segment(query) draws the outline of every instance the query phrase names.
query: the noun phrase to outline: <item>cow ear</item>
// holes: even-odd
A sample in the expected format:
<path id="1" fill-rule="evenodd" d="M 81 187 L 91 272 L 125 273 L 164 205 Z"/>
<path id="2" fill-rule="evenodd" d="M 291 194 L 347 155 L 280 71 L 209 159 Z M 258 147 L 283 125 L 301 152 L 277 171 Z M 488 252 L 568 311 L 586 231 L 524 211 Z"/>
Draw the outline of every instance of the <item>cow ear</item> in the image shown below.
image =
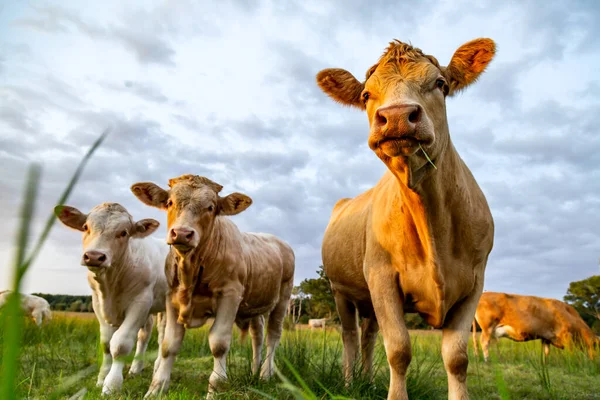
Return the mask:
<path id="1" fill-rule="evenodd" d="M 219 198 L 219 213 L 222 215 L 234 215 L 238 214 L 248 208 L 252 203 L 252 199 L 245 195 L 237 192 L 229 195 L 223 198 Z"/>
<path id="2" fill-rule="evenodd" d="M 153 219 L 143 219 L 135 223 L 135 232 L 132 233 L 131 237 L 142 238 L 148 236 L 157 230 L 161 223 Z"/>
<path id="3" fill-rule="evenodd" d="M 131 190 L 136 197 L 145 204 L 154 207 L 161 209 L 166 209 L 169 195 L 168 191 L 161 188 L 157 185 L 153 183 L 149 182 L 141 182 L 135 184 L 131 186 Z"/>
<path id="4" fill-rule="evenodd" d="M 76 208 L 64 205 L 58 205 L 54 208 L 54 212 L 58 219 L 65 225 L 73 229 L 81 231 L 86 231 L 83 227 L 85 225 L 87 218 L 87 214 L 84 214 L 77 209 Z"/>
<path id="5" fill-rule="evenodd" d="M 493 40 L 485 38 L 479 38 L 466 43 L 456 50 L 449 64 L 444 71 L 449 83 L 450 88 L 449 93 L 450 96 L 457 92 L 462 90 L 477 80 L 477 79 L 485 70 L 495 55 L 496 47 Z"/>
<path id="6" fill-rule="evenodd" d="M 342 104 L 356 107 L 360 109 L 365 109 L 365 105 L 361 99 L 361 94 L 365 86 L 360 82 L 349 72 L 343 69 L 324 69 L 318 73 L 316 78 L 319 86 L 322 90 L 334 100 Z"/>

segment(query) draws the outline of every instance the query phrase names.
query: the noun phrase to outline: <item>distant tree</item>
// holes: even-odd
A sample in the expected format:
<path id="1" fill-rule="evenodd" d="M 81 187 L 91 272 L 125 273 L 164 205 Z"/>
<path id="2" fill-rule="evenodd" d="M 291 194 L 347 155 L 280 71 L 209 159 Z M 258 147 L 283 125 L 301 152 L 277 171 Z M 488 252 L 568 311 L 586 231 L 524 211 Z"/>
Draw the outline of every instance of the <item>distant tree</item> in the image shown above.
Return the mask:
<path id="1" fill-rule="evenodd" d="M 77 300 L 70 304 L 69 309 L 69 311 L 74 311 L 79 312 L 81 308 L 82 304 L 81 300 L 77 299 L 79 300 Z"/>
<path id="2" fill-rule="evenodd" d="M 322 264 L 317 271 L 319 277 L 314 279 L 306 279 L 300 283 L 300 290 L 309 297 L 310 310 L 309 315 L 314 318 L 327 317 L 332 317 L 335 313 L 336 308 L 330 282 L 325 273 Z"/>
<path id="3" fill-rule="evenodd" d="M 564 297 L 564 301 L 571 305 L 579 312 L 586 323 L 592 327 L 593 327 L 596 333 L 600 333 L 600 275 L 596 275 L 580 281 L 571 282 L 567 293 Z"/>

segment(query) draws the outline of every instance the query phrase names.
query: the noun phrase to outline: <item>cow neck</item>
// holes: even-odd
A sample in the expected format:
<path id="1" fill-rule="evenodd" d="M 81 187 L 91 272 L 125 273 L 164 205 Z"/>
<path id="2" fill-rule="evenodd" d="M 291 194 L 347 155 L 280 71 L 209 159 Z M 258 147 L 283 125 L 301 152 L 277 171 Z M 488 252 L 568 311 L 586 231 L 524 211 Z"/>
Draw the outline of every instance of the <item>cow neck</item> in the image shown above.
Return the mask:
<path id="1" fill-rule="evenodd" d="M 400 205 L 405 226 L 410 226 L 416 234 L 414 240 L 419 252 L 430 260 L 434 258 L 433 249 L 434 244 L 440 244 L 449 239 L 446 234 L 445 227 L 449 226 L 448 221 L 451 213 L 445 212 L 443 208 L 447 207 L 451 196 L 465 192 L 458 186 L 462 179 L 457 179 L 462 173 L 462 164 L 458 155 L 450 141 L 434 162 L 436 169 L 429 162 L 419 167 L 413 164 L 412 160 L 400 159 L 394 159 L 388 164 L 388 168 L 396 178 L 397 186 L 396 194 L 397 200 L 391 204 Z"/>
<path id="2" fill-rule="evenodd" d="M 96 282 L 99 293 L 102 314 L 106 322 L 113 325 L 119 325 L 121 310 L 115 309 L 118 305 L 115 298 L 118 293 L 127 293 L 133 297 L 136 293 L 128 289 L 130 289 L 135 286 L 137 282 L 131 259 L 129 245 L 124 256 L 110 267 L 102 269 L 97 272 L 89 271 L 90 277 Z"/>

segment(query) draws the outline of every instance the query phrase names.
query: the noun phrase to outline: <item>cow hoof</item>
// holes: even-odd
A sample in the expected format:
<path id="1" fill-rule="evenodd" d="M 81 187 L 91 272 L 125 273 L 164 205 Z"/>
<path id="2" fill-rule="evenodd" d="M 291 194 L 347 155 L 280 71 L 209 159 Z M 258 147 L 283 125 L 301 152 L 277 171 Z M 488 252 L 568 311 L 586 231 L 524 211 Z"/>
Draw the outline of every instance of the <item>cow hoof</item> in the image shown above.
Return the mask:
<path id="1" fill-rule="evenodd" d="M 150 398 L 152 398 L 160 395 L 166 393 L 169 386 L 169 382 L 167 381 L 152 381 L 151 385 L 148 391 L 145 395 L 144 397 L 145 399 Z"/>
<path id="2" fill-rule="evenodd" d="M 109 378 L 106 379 L 102 389 L 102 395 L 110 395 L 119 392 L 122 386 L 123 379 L 121 375 L 117 377 L 111 379 Z"/>
<path id="3" fill-rule="evenodd" d="M 136 375 L 142 372 L 143 368 L 143 363 L 139 362 L 133 362 L 129 371 L 129 375 Z"/>

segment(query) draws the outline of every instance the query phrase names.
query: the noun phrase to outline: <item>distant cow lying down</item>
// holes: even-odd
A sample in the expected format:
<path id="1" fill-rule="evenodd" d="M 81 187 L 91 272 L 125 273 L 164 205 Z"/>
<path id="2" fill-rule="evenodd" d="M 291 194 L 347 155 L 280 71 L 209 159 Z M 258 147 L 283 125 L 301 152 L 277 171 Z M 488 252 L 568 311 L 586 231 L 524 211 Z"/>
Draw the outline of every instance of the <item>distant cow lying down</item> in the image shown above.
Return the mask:
<path id="1" fill-rule="evenodd" d="M 164 313 L 167 287 L 164 268 L 168 247 L 164 241 L 147 237 L 158 228 L 159 222 L 153 219 L 145 219 L 135 222 L 124 207 L 116 203 L 103 203 L 93 208 L 89 214 L 84 214 L 75 208 L 67 206 L 57 206 L 54 211 L 62 223 L 83 233 L 83 251 L 81 265 L 88 267 L 88 282 L 92 290 L 93 308 L 100 325 L 100 339 L 104 353 L 96 385 L 103 387 L 102 394 L 113 393 L 121 388 L 123 379 L 124 357 L 130 353 L 137 338 L 136 355 L 128 373 L 136 374 L 142 371 L 143 359 L 153 327 L 153 314 L 158 314 L 159 352 L 164 329 Z M 161 361 L 158 356 L 154 368 L 156 369 Z"/>
<path id="2" fill-rule="evenodd" d="M 320 328 L 325 329 L 326 325 L 327 318 L 323 318 L 321 319 L 310 319 L 308 320 L 308 324 L 311 329 Z"/>
<path id="3" fill-rule="evenodd" d="M 226 216 L 238 214 L 250 206 L 253 201 L 247 196 L 236 192 L 221 198 L 222 186 L 204 177 L 192 175 L 184 175 L 169 181 L 170 190 L 165 190 L 152 183 L 139 183 L 132 186 L 133 193 L 144 203 L 167 211 L 168 229 L 167 241 L 171 246 L 165 269 L 169 286 L 166 315 L 167 323 L 160 366 L 154 374 L 147 396 L 155 395 L 168 390 L 172 365 L 183 340 L 185 329 L 202 326 L 210 316 L 215 318 L 209 334 L 209 345 L 214 358 L 214 367 L 209 379 L 208 398 L 212 396 L 219 383 L 226 378 L 226 357 L 229 350 L 234 322 L 243 330 L 250 320 L 253 354 L 252 372 L 256 374 L 261 364 L 264 316 L 268 318 L 266 361 L 261 370 L 261 378 L 269 378 L 273 373 L 274 354 L 282 333 L 283 321 L 293 286 L 295 256 L 289 245 L 272 235 L 259 233 L 242 233 Z"/>
<path id="4" fill-rule="evenodd" d="M 52 315 L 49 303 L 44 299 L 35 295 L 21 294 L 21 307 L 25 315 L 33 320 L 39 328 L 43 322 L 51 319 Z M 0 309 L 4 306 L 7 301 L 9 296 L 12 292 L 7 290 L 7 291 L 0 292 Z"/>
<path id="5" fill-rule="evenodd" d="M 473 338 L 475 354 L 479 354 L 476 338 L 476 328 L 475 321 L 479 324 L 482 330 L 480 342 L 486 362 L 489 357 L 489 344 L 491 339 L 506 337 L 515 341 L 527 341 L 541 339 L 543 346 L 544 355 L 548 355 L 551 344 L 558 348 L 572 347 L 587 348 L 590 358 L 594 356 L 595 348 L 600 343 L 591 330 L 573 307 L 559 300 L 529 296 L 490 292 L 484 292 L 481 297 L 478 305 L 473 323 Z"/>

